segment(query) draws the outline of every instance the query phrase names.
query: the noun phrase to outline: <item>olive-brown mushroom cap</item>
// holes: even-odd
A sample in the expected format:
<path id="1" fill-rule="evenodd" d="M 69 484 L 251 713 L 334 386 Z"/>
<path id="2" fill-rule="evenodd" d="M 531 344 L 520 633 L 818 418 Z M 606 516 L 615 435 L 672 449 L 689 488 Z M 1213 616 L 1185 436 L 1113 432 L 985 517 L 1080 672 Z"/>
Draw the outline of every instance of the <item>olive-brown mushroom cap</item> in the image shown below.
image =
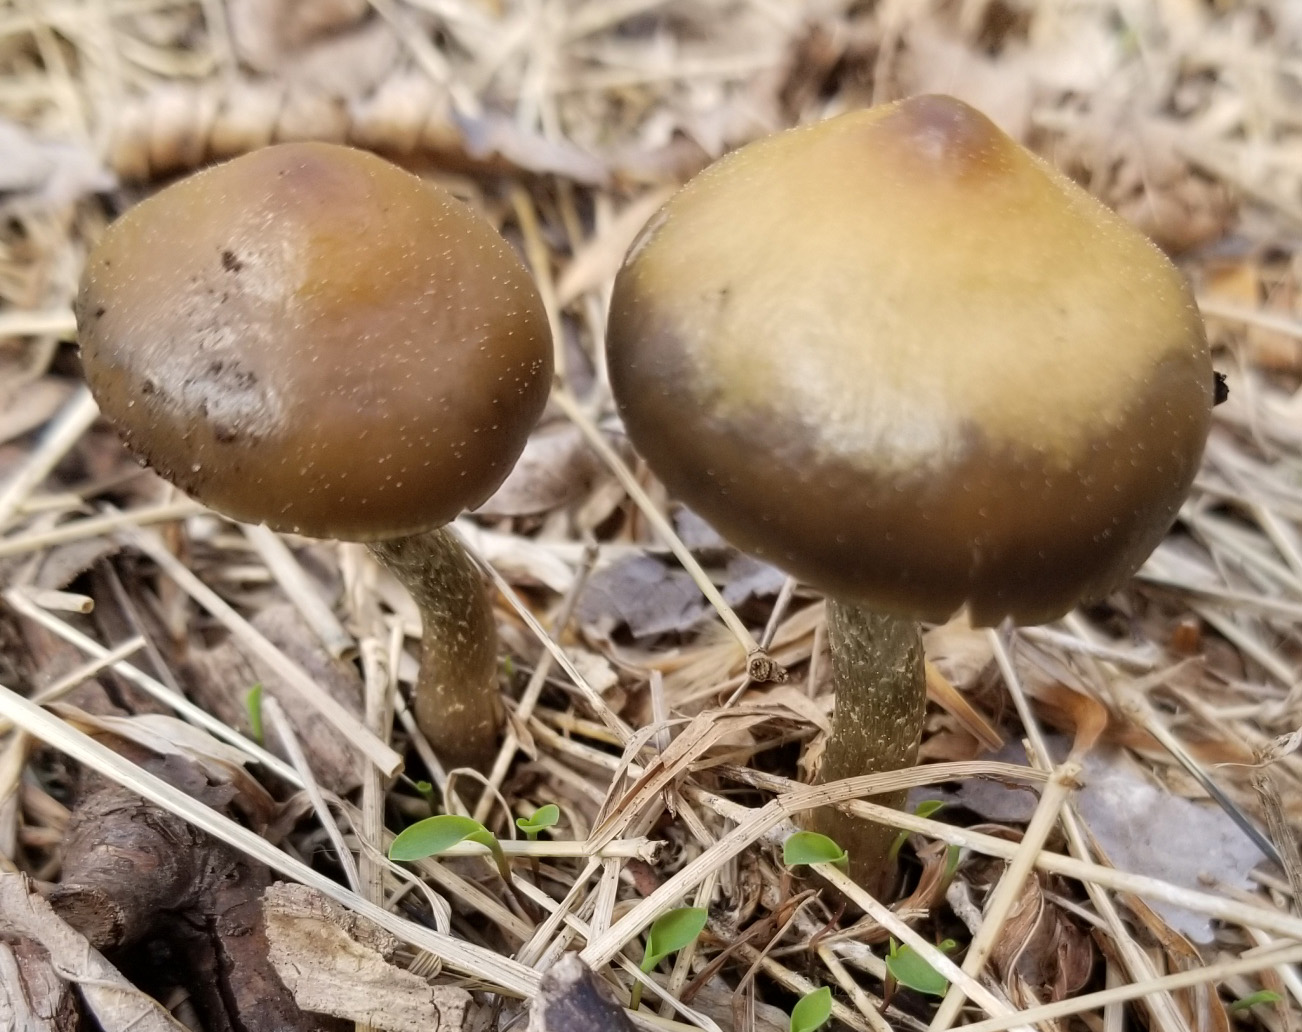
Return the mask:
<path id="1" fill-rule="evenodd" d="M 99 404 L 133 452 L 182 489 L 230 517 L 309 535 L 370 541 L 439 526 L 489 496 L 509 471 L 542 410 L 550 387 L 552 355 L 547 319 L 528 272 L 493 228 L 450 194 L 370 154 L 336 145 L 305 143 L 268 147 L 187 178 L 144 201 L 110 226 L 88 261 L 77 303 L 84 371 Z"/>
<path id="2" fill-rule="evenodd" d="M 1184 279 L 1154 245 L 1070 181 L 1024 150 L 976 111 L 951 98 L 927 95 L 763 139 L 719 161 L 672 198 L 637 240 L 615 282 L 608 340 L 610 379 L 630 437 L 666 486 L 736 543 L 834 596 L 902 615 L 941 620 L 966 604 L 977 623 L 1045 621 L 1113 588 L 1140 565 L 1168 529 L 1194 477 L 1209 428 L 1214 378 L 1201 321 Z"/>

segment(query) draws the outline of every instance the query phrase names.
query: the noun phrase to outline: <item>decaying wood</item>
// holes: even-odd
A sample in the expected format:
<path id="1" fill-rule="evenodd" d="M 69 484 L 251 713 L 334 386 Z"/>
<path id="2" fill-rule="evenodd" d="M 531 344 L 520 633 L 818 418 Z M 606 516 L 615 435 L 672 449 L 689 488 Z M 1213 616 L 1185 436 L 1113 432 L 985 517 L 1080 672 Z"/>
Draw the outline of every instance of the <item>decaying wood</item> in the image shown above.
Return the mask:
<path id="1" fill-rule="evenodd" d="M 272 879 L 268 869 L 193 827 L 187 821 L 94 774 L 87 773 L 65 837 L 63 875 L 48 899 L 57 914 L 96 947 L 111 955 L 138 956 L 146 943 L 170 953 L 177 968 L 160 974 L 171 984 L 186 986 L 208 1029 L 247 1032 L 311 1032 L 335 1028 L 334 1022 L 302 1012 L 270 963 L 259 897 Z M 163 757 L 117 739 L 111 744 L 135 763 L 206 804 L 232 815 L 249 808 L 230 783 L 214 782 L 198 765 L 177 754 Z"/>
<path id="2" fill-rule="evenodd" d="M 2 934 L 6 918 L 0 914 L 0 1029 L 28 1032 L 77 1032 L 78 1014 L 70 983 L 59 975 L 47 950 L 28 936 Z"/>
<path id="3" fill-rule="evenodd" d="M 395 937 L 347 911 L 309 887 L 278 882 L 267 888 L 262 901 L 272 962 L 301 1008 L 346 1019 L 390 1032 L 461 1032 L 472 999 L 467 990 L 435 984 L 390 962 L 400 943 Z"/>
<path id="4" fill-rule="evenodd" d="M 23 874 L 0 874 L 0 935 L 8 939 L 23 939 L 44 951 L 61 980 L 77 988 L 90 1016 L 107 1032 L 183 1032 L 183 1027 L 166 1010 L 135 987 L 75 930 L 59 917 Z M 0 979 L 0 1000 L 4 991 L 29 993 L 32 987 Z M 34 1026 L 19 1023 L 9 1027 L 26 1030 Z M 25 1001 L 37 1002 L 35 995 L 27 995 Z M 17 997 L 11 996 L 9 1003 L 13 1005 Z"/>

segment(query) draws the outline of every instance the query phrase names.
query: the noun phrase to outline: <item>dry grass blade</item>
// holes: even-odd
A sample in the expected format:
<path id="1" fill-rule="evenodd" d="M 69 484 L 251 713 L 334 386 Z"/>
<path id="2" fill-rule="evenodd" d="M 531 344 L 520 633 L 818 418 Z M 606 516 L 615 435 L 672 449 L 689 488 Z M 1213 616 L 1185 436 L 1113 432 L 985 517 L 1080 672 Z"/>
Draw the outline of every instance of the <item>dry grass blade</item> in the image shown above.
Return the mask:
<path id="1" fill-rule="evenodd" d="M 188 569 L 150 532 L 135 529 L 121 531 L 129 543 L 140 549 L 202 607 L 224 624 L 280 675 L 288 686 L 296 690 L 351 742 L 364 753 L 388 776 L 394 775 L 402 766 L 402 757 L 350 714 L 333 698 L 322 691 L 314 681 Z"/>
<path id="2" fill-rule="evenodd" d="M 793 998 L 832 985 L 834 1021 L 850 1029 L 1150 1028 L 1157 1032 L 1302 1029 L 1302 867 L 1292 849 L 1302 823 L 1302 754 L 1287 746 L 1302 714 L 1302 269 L 1302 124 L 1295 115 L 1302 23 L 1295 0 L 1150 4 L 717 0 L 336 0 L 0 0 L 0 679 L 31 701 L 77 691 L 121 707 L 161 705 L 234 748 L 277 797 L 319 780 L 318 812 L 346 826 L 331 846 L 309 818 L 277 850 L 87 742 L 49 714 L 0 692 L 0 732 L 12 732 L 0 768 L 0 866 L 54 880 L 70 814 L 59 789 L 84 766 L 114 777 L 377 920 L 408 944 L 419 974 L 466 979 L 504 1029 L 527 1020 L 514 1005 L 566 951 L 582 950 L 599 981 L 626 986 L 640 977 L 636 939 L 667 906 L 708 906 L 709 932 L 648 983 L 667 1015 L 633 1014 L 638 1029 L 785 1029 Z M 1056 625 L 986 634 L 956 620 L 927 634 L 929 717 L 920 771 L 810 788 L 794 780 L 815 763 L 831 715 L 823 603 L 794 581 L 753 591 L 737 555 L 675 513 L 618 446 L 604 350 L 613 277 L 647 221 L 688 176 L 749 139 L 863 105 L 933 91 L 970 101 L 1153 237 L 1189 274 L 1228 393 L 1177 526 L 1130 584 Z M 492 580 L 512 722 L 478 805 L 464 806 L 403 700 L 417 668 L 409 601 L 350 546 L 324 547 L 237 527 L 159 489 L 94 421 L 71 344 L 78 270 L 108 220 L 176 175 L 288 138 L 330 140 L 374 150 L 460 195 L 522 253 L 543 297 L 561 375 L 550 409 L 571 458 L 517 468 L 564 489 L 456 520 Z M 906 904 L 863 900 L 887 928 L 795 904 L 774 856 L 802 810 L 826 804 L 912 833 L 900 854 Z M 1177 870 L 1176 848 L 1124 854 L 1116 847 L 1137 821 L 1112 826 L 1088 804 L 1112 758 L 1210 842 L 1226 811 L 1284 872 L 1251 854 L 1223 866 L 1209 847 L 1198 871 Z M 511 898 L 472 842 L 399 870 L 381 852 L 400 823 L 427 816 L 441 792 L 448 813 L 473 813 L 498 833 L 551 802 L 562 822 L 533 841 L 502 839 L 518 873 Z M 655 563 L 705 611 L 684 569 L 720 615 L 646 636 L 585 608 L 585 576 L 631 556 Z M 268 676 L 257 656 L 312 702 L 308 722 L 347 737 L 324 766 L 291 707 L 307 764 L 299 770 L 243 735 L 237 687 Z M 938 778 L 995 826 L 975 829 L 885 808 L 865 797 L 890 785 L 919 787 Z M 889 992 L 879 942 L 893 933 L 955 977 L 943 1001 Z M 356 851 L 364 892 L 350 893 L 328 852 Z M 926 945 L 946 935 L 966 942 L 958 967 Z M 999 947 L 1033 917 L 1040 921 L 1010 963 Z M 307 617 L 286 640 L 270 632 L 277 611 Z M 1165 906 L 1181 908 L 1207 941 L 1170 925 Z M 81 762 L 31 747 L 33 728 Z M 1029 744 L 1030 769 L 980 760 L 1015 755 Z M 322 699 L 364 700 L 365 721 Z M 394 917 L 399 904 L 449 936 Z M 1265 989 L 1279 1002 L 1232 1009 Z M 412 779 L 390 779 L 405 751 Z M 764 683 L 789 668 L 797 687 Z M 1032 788 L 1005 793 L 973 777 Z M 315 874 L 292 856 L 321 856 Z"/>

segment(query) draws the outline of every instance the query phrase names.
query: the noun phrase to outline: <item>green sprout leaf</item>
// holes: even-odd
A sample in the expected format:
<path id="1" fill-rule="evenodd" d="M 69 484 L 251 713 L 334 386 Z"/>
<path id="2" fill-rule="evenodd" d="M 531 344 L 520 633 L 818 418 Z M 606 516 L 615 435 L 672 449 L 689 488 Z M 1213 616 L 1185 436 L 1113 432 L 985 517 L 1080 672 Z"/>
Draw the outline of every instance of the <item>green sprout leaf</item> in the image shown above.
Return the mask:
<path id="1" fill-rule="evenodd" d="M 1231 1013 L 1247 1010 L 1254 1006 L 1277 1003 L 1282 1000 L 1282 995 L 1269 990 L 1261 990 L 1233 1002 L 1228 1008 Z"/>
<path id="2" fill-rule="evenodd" d="M 918 804 L 914 811 L 917 816 L 928 819 L 946 804 L 940 800 L 924 800 Z M 900 852 L 910 833 L 906 831 L 901 831 L 894 840 L 888 855 L 889 863 L 894 864 L 897 860 Z"/>
<path id="3" fill-rule="evenodd" d="M 264 745 L 264 729 L 262 717 L 262 708 L 263 686 L 260 682 L 254 684 L 245 695 L 245 703 L 252 736 L 255 742 L 260 745 Z"/>
<path id="4" fill-rule="evenodd" d="M 829 1020 L 832 1008 L 832 995 L 829 987 L 825 986 L 806 995 L 799 1000 L 793 1009 L 790 1017 L 789 1032 L 813 1032 Z"/>
<path id="5" fill-rule="evenodd" d="M 641 967 L 642 973 L 649 973 L 666 957 L 691 943 L 702 931 L 708 919 L 708 912 L 702 908 L 685 907 L 667 911 L 654 921 L 648 933 L 647 943 Z M 643 984 L 639 982 L 634 984 L 630 1000 L 630 1009 L 638 1010 Z"/>
<path id="6" fill-rule="evenodd" d="M 946 854 L 946 862 L 943 876 L 946 883 L 951 880 L 959 864 L 961 855 L 961 851 L 959 847 L 951 844 L 947 849 Z"/>
<path id="7" fill-rule="evenodd" d="M 499 842 L 482 824 L 467 817 L 456 815 L 439 815 L 422 820 L 403 830 L 394 840 L 389 849 L 389 858 L 395 861 L 415 861 L 440 854 L 462 841 L 470 841 L 484 846 L 489 850 L 504 881 L 510 886 L 509 868 Z"/>
<path id="8" fill-rule="evenodd" d="M 650 972 L 668 955 L 681 949 L 696 939 L 705 926 L 709 915 L 704 908 L 685 907 L 671 910 L 661 915 L 652 925 L 648 934 L 647 945 L 641 968 L 643 972 Z"/>
<path id="9" fill-rule="evenodd" d="M 535 840 L 540 832 L 556 825 L 560 817 L 560 811 L 558 806 L 554 804 L 547 804 L 537 809 L 529 818 L 517 818 L 515 822 L 518 829 L 525 834 L 530 841 Z"/>
<path id="10" fill-rule="evenodd" d="M 892 938 L 886 964 L 889 974 L 902 986 L 929 995 L 944 996 L 950 983 L 908 945 L 900 945 Z M 936 947 L 946 954 L 958 945 L 953 939 L 946 939 Z"/>
<path id="11" fill-rule="evenodd" d="M 848 854 L 833 840 L 827 836 L 813 832 L 802 831 L 792 834 L 783 842 L 783 863 L 787 866 L 794 866 L 804 864 L 829 863 L 845 868 L 848 863 Z"/>

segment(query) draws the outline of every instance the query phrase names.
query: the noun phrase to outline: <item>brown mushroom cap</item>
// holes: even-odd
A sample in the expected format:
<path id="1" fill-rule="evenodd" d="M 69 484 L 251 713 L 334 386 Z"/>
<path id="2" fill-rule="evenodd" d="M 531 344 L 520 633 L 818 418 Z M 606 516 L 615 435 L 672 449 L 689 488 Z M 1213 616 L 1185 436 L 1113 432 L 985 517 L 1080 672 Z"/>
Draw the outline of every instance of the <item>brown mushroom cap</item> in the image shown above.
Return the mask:
<path id="1" fill-rule="evenodd" d="M 615 283 L 608 341 L 610 378 L 629 435 L 660 478 L 731 540 L 836 597 L 904 615 L 941 620 L 965 604 L 976 622 L 1045 621 L 1111 589 L 1138 567 L 1167 531 L 1196 471 L 1209 426 L 1214 378 L 1200 318 L 1182 276 L 1149 240 L 964 104 L 948 97 L 924 96 L 768 137 L 718 161 L 670 200 L 635 243 Z"/>
<path id="2" fill-rule="evenodd" d="M 550 386 L 552 354 L 547 320 L 536 289 L 520 261 L 490 225 L 446 192 L 368 153 L 334 145 L 307 143 L 268 147 L 187 178 L 141 203 L 111 225 L 87 262 L 77 306 L 85 374 L 101 407 L 134 452 L 183 490 L 236 519 L 315 536 L 367 540 L 401 535 L 437 526 L 488 497 L 508 473 L 544 406 Z"/>

